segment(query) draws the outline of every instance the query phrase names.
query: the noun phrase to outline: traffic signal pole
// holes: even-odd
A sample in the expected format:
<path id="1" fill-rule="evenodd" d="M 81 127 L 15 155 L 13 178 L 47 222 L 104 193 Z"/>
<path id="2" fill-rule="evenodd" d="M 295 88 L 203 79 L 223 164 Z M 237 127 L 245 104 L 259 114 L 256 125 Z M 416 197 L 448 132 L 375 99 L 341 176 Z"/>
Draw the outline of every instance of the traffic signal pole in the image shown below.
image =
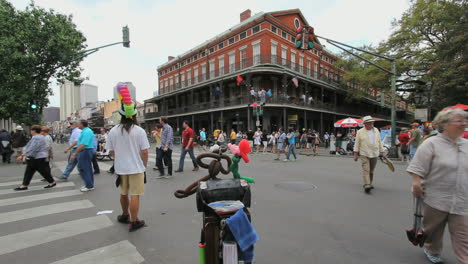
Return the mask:
<path id="1" fill-rule="evenodd" d="M 392 158 L 398 158 L 398 152 L 396 146 L 396 84 L 396 59 L 392 57 L 389 57 L 374 53 L 355 47 L 346 44 L 327 38 L 321 36 L 315 35 L 316 38 L 320 38 L 326 40 L 330 44 L 344 51 L 349 54 L 358 58 L 390 74 L 391 76 L 391 148 L 389 151 L 388 156 Z M 379 65 L 374 63 L 369 60 L 346 49 L 341 46 L 347 47 L 351 49 L 357 50 L 373 56 L 381 58 L 387 60 L 391 62 L 391 69 L 389 70 Z"/>

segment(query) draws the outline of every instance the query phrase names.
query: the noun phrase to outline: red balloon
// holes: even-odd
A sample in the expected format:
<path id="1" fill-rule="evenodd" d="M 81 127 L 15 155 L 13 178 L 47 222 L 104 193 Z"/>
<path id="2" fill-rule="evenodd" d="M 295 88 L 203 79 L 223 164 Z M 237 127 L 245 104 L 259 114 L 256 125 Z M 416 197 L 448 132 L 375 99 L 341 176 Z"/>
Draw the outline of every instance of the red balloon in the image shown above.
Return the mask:
<path id="1" fill-rule="evenodd" d="M 253 107 L 257 107 L 258 105 L 256 102 L 252 104 Z"/>
<path id="2" fill-rule="evenodd" d="M 301 33 L 303 28 L 300 26 L 301 27 L 297 28 L 297 33 Z"/>

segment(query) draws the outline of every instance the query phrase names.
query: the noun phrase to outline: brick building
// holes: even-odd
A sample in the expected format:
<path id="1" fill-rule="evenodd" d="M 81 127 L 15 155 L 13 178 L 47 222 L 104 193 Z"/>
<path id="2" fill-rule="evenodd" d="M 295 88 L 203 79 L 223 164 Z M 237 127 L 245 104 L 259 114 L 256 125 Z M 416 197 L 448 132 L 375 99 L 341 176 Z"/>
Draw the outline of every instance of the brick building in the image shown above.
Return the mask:
<path id="1" fill-rule="evenodd" d="M 360 89 L 352 86 L 344 88 L 339 84 L 344 72 L 335 66 L 336 57 L 325 49 L 319 41 L 315 42 L 314 49 L 302 52 L 294 47 L 296 28 L 302 25 L 309 25 L 299 9 L 289 10 L 251 15 L 251 11 L 247 10 L 240 14 L 240 23 L 200 45 L 176 57 L 169 56 L 168 61 L 157 68 L 159 85 L 159 95 L 145 101 L 145 104 L 157 104 L 158 112 L 145 111 L 145 122 L 148 129 L 152 128 L 161 116 L 168 116 L 170 124 L 179 129 L 183 120 L 191 120 L 196 131 L 203 127 L 210 131 L 216 128 L 228 129 L 254 130 L 257 125 L 268 131 L 275 130 L 281 127 L 310 128 L 324 132 L 333 130 L 333 122 L 346 117 L 361 117 L 368 114 L 385 119 L 390 118 L 390 109 L 388 104 L 381 104 L 377 89 L 365 91 L 368 97 L 358 100 L 350 100 L 347 95 L 349 89 Z M 257 123 L 250 106 L 253 101 L 265 101 L 264 112 Z M 398 103 L 398 120 L 404 122 L 409 115 L 403 102 Z M 271 89 L 272 96 L 252 98 L 251 89 L 255 91 Z M 237 79 L 239 75 L 243 80 L 238 86 Z M 293 81 L 295 77 L 298 81 L 298 88 Z M 389 103 L 389 94 L 385 100 Z"/>

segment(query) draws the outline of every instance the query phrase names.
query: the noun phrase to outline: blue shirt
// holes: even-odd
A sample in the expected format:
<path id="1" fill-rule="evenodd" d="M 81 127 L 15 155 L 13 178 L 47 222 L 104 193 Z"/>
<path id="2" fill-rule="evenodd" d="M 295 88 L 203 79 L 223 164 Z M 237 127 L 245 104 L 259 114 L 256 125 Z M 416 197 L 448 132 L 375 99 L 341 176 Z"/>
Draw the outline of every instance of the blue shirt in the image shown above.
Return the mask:
<path id="1" fill-rule="evenodd" d="M 288 139 L 290 145 L 294 145 L 295 143 L 295 132 L 291 132 L 291 134 L 290 132 L 291 138 Z"/>
<path id="2" fill-rule="evenodd" d="M 92 130 L 89 127 L 85 127 L 81 132 L 81 134 L 78 140 L 77 146 L 78 145 L 84 145 L 84 149 L 93 149 L 94 147 L 94 134 Z"/>
<path id="3" fill-rule="evenodd" d="M 286 134 L 283 132 L 280 136 L 278 142 L 278 143 L 282 143 L 280 144 L 284 143 L 285 137 L 286 139 Z"/>
<path id="4" fill-rule="evenodd" d="M 81 130 L 81 129 L 77 128 L 77 127 L 73 129 L 70 137 L 69 142 L 68 144 L 71 145 L 76 141 L 77 142 L 80 136 L 82 131 Z M 75 148 L 77 147 L 76 145 Z"/>
<path id="5" fill-rule="evenodd" d="M 206 139 L 206 134 L 203 130 L 202 132 L 201 130 L 200 135 L 201 140 L 205 141 Z"/>
<path id="6" fill-rule="evenodd" d="M 173 147 L 173 130 L 171 126 L 167 124 L 166 123 L 163 127 L 163 131 L 161 137 L 161 148 L 165 148 L 166 146 L 167 145 L 169 149 L 172 149 Z"/>

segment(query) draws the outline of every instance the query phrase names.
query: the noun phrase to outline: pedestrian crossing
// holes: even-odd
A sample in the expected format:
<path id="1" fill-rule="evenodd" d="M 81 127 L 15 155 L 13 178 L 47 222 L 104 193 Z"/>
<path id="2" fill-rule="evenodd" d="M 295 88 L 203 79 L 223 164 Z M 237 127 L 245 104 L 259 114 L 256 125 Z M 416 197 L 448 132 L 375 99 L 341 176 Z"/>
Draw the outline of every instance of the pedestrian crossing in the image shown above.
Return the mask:
<path id="1" fill-rule="evenodd" d="M 139 264 L 145 261 L 143 257 L 132 243 L 115 235 L 113 228 L 116 224 L 106 215 L 95 215 L 98 210 L 88 198 L 88 194 L 80 192 L 74 182 L 58 182 L 57 186 L 51 189 L 43 189 L 47 182 L 42 182 L 38 179 L 33 180 L 27 191 L 16 192 L 12 189 L 21 184 L 20 177 L 14 181 L 0 182 L 0 263 L 70 264 L 102 263 L 115 264 Z M 47 249 L 52 245 L 60 247 L 60 257 L 56 257 L 56 252 Z M 66 166 L 66 162 L 55 162 L 55 169 L 63 170 Z M 108 170 L 113 163 L 100 163 L 101 170 Z M 95 231 L 107 237 L 102 239 L 96 238 Z M 40 256 L 34 257 L 31 252 L 35 252 Z"/>

